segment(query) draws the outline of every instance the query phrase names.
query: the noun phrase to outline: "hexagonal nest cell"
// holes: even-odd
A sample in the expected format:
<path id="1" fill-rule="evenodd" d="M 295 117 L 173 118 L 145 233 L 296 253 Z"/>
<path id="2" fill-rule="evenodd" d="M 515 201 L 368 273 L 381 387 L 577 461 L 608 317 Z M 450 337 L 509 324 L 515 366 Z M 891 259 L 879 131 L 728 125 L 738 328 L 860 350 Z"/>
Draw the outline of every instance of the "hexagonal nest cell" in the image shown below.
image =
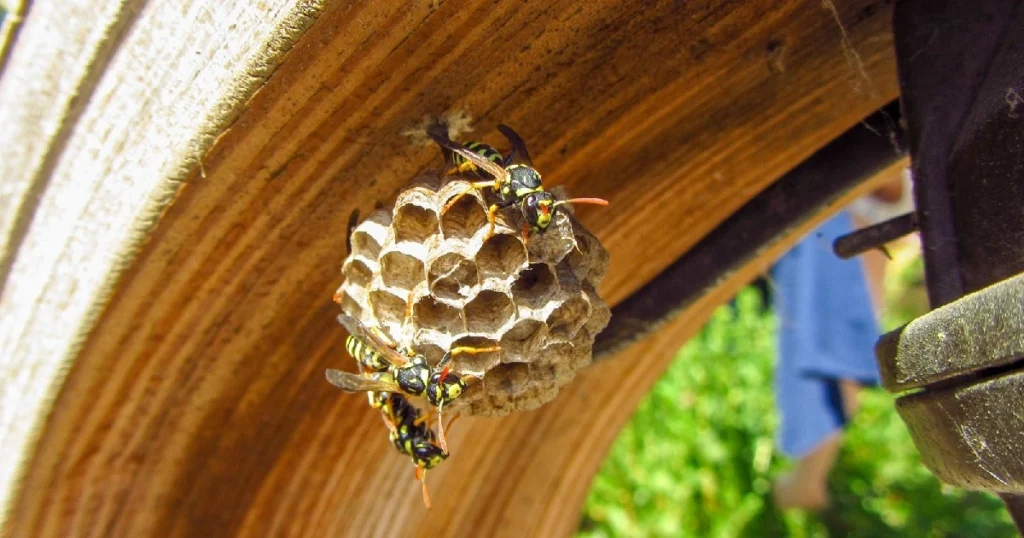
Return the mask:
<path id="1" fill-rule="evenodd" d="M 472 260 L 454 252 L 445 252 L 430 262 L 428 273 L 428 286 L 432 294 L 438 297 L 455 301 L 468 298 L 479 283 L 479 275 L 476 263 Z"/>
<path id="2" fill-rule="evenodd" d="M 495 416 L 537 407 L 548 402 L 590 362 L 594 338 L 608 323 L 611 311 L 595 291 L 608 266 L 608 254 L 598 241 L 567 212 L 559 211 L 545 234 L 534 234 L 525 243 L 518 230 L 524 220 L 516 207 L 499 210 L 495 234 L 486 240 L 486 207 L 496 199 L 489 190 L 468 192 L 445 213 L 442 208 L 469 185 L 462 179 L 444 180 L 439 172 L 428 172 L 399 195 L 394 208 L 377 210 L 352 230 L 352 249 L 342 267 L 345 278 L 336 295 L 344 311 L 368 326 L 377 326 L 402 345 L 410 345 L 435 365 L 446 350 L 459 346 L 501 346 L 500 351 L 458 354 L 452 363 L 453 371 L 472 377 L 470 390 L 450 405 L 468 414 Z"/>

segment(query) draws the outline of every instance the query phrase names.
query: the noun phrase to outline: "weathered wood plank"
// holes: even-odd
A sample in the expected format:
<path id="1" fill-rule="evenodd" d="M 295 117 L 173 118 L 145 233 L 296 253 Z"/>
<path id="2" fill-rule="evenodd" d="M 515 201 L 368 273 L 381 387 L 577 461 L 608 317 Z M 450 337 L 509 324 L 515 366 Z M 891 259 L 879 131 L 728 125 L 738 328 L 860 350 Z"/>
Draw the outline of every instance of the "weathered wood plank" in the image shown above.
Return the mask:
<path id="1" fill-rule="evenodd" d="M 185 174 L 192 171 L 201 154 L 273 67 L 274 62 L 311 21 L 317 2 L 303 2 L 288 6 L 255 5 L 250 2 L 193 3 L 100 2 L 66 0 L 35 3 L 25 18 L 0 79 L 0 157 L 0 319 L 5 320 L 0 331 L 0 401 L 0 446 L 6 456 L 0 463 L 0 505 L 5 505 L 17 464 L 30 443 L 79 344 L 104 303 L 117 276 L 147 234 Z M 224 29 L 231 26 L 234 38 L 225 41 Z"/>
<path id="2" fill-rule="evenodd" d="M 174 11 L 169 4 L 146 4 L 62 151 L 10 274 L 0 308 L 21 313 L 0 343 L 23 363 L 47 364 L 30 378 L 40 388 L 60 381 L 59 358 L 74 357 L 30 464 L 9 528 L 19 535 L 259 535 L 431 529 L 451 534 L 505 530 L 524 513 L 538 514 L 538 530 L 567 530 L 587 478 L 613 434 L 664 363 L 664 353 L 632 361 L 625 391 L 609 389 L 627 366 L 603 367 L 569 391 L 581 400 L 498 421 L 468 421 L 452 439 L 458 453 L 431 478 L 439 505 L 425 523 L 407 464 L 367 448 L 382 439 L 379 420 L 323 382 L 322 371 L 343 355 L 330 294 L 336 286 L 348 213 L 390 199 L 410 176 L 439 159 L 435 148 L 419 148 L 400 135 L 427 114 L 466 110 L 489 140 L 494 123 L 509 122 L 526 136 L 538 166 L 553 184 L 567 184 L 574 194 L 608 197 L 613 207 L 578 212 L 612 252 L 613 264 L 602 291 L 614 304 L 638 288 L 766 185 L 896 94 L 887 3 L 856 0 L 838 7 L 849 45 L 831 12 L 816 3 L 764 2 L 687 2 L 644 7 L 572 2 L 539 3 L 333 3 L 259 15 L 266 6 L 229 4 L 208 14 Z M 256 49 L 281 50 L 312 16 L 319 16 L 264 87 L 239 111 L 240 95 L 216 88 L 231 81 L 258 84 L 269 71 Z M 724 293 L 674 322 L 673 348 Z M 184 183 L 179 182 L 207 139 L 237 117 Z M 204 50 L 194 80 L 178 78 L 196 46 Z M 564 459 L 580 441 L 594 451 L 574 464 Z M 30 249 L 52 233 L 67 247 Z M 74 337 L 106 305 L 85 341 Z M 848 64 L 848 50 L 859 52 L 864 76 Z M 136 257 L 118 252 L 147 240 Z M 579 422 L 583 411 L 609 420 Z M 47 410 L 41 397 L 32 405 L 37 417 Z M 397 504 L 379 505 L 394 487 Z M 108 304 L 105 283 L 116 286 Z"/>

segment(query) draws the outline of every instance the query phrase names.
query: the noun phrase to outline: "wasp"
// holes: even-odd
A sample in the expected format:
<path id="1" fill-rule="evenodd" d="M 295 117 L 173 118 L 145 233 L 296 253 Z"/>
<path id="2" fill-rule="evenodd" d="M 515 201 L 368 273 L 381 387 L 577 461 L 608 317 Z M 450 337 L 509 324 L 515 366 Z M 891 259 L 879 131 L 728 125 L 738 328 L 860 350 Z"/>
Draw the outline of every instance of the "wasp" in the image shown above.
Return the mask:
<path id="1" fill-rule="evenodd" d="M 400 353 L 397 345 L 378 329 L 370 329 L 354 318 L 343 313 L 338 315 L 337 320 L 351 333 L 346 342 L 347 351 L 356 359 L 360 366 L 375 374 L 388 373 L 385 375 L 357 376 L 380 385 L 394 385 L 400 391 L 413 396 L 424 396 L 432 371 L 425 358 L 421 355 L 414 354 L 410 348 Z"/>
<path id="2" fill-rule="evenodd" d="M 473 190 L 491 189 L 499 196 L 499 201 L 489 206 L 487 215 L 489 227 L 485 240 L 494 235 L 496 215 L 500 209 L 518 205 L 525 219 L 522 230 L 525 241 L 531 233 L 542 233 L 546 231 L 558 207 L 571 203 L 580 204 L 609 205 L 607 201 L 599 198 L 578 198 L 556 201 L 552 194 L 544 190 L 541 175 L 533 166 L 524 141 L 511 127 L 500 123 L 497 128 L 509 141 L 511 148 L 508 156 L 504 157 L 490 146 L 475 142 L 464 145 L 451 140 L 444 132 L 433 130 L 429 134 L 446 154 L 450 153 L 454 168 L 448 171 L 449 175 L 465 171 L 483 172 L 494 179 L 475 182 L 451 199 L 442 210 L 443 215 L 464 196 Z M 525 164 L 513 163 L 517 156 L 521 156 Z M 486 147 L 483 153 L 479 150 Z"/>
<path id="3" fill-rule="evenodd" d="M 416 407 L 411 404 L 405 396 L 399 393 L 374 393 L 382 396 L 370 402 L 379 408 L 390 431 L 389 440 L 399 452 L 411 458 L 416 468 L 415 477 L 421 484 L 424 502 L 428 509 L 431 505 L 426 480 L 426 471 L 435 467 L 448 458 L 449 454 L 447 450 L 438 445 L 434 431 L 425 425 L 425 421 Z M 449 428 L 454 421 L 454 417 L 449 423 Z"/>
<path id="4" fill-rule="evenodd" d="M 359 337 L 350 334 L 346 340 L 346 349 L 351 356 L 358 362 L 361 367 L 372 372 L 381 372 L 388 371 L 392 365 L 383 355 L 364 343 Z"/>
<path id="5" fill-rule="evenodd" d="M 340 314 L 337 319 L 349 331 L 352 350 L 357 351 L 353 355 L 361 365 L 387 365 L 385 369 L 364 374 L 358 374 L 332 369 L 327 369 L 327 378 L 330 383 L 347 392 L 368 392 L 371 405 L 376 405 L 374 400 L 383 397 L 375 393 L 389 393 L 400 392 L 407 395 L 426 398 L 429 403 L 437 408 L 438 424 L 438 435 L 441 447 L 447 451 L 442 414 L 444 405 L 462 395 L 469 386 L 463 376 L 451 372 L 450 366 L 454 356 L 465 353 L 470 354 L 498 351 L 500 347 L 482 347 L 460 346 L 446 352 L 436 368 L 431 368 L 424 357 L 408 349 L 405 354 L 399 352 L 395 343 L 390 341 L 381 331 L 368 328 L 357 320 L 345 314 Z"/>

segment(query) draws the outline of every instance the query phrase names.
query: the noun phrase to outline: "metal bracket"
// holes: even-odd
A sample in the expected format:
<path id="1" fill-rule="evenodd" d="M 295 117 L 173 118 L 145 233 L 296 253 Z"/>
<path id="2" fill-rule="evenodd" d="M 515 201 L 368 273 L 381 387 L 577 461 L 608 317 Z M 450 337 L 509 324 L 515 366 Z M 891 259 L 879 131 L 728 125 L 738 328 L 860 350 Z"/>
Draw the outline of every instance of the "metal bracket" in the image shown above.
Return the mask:
<path id="1" fill-rule="evenodd" d="M 915 391 L 897 400 L 896 406 L 911 434 L 926 466 L 942 480 L 961 487 L 1009 493 L 1024 493 L 1024 415 L 1024 293 L 1024 275 L 1018 275 L 943 306 L 882 337 L 876 347 L 884 388 L 894 392 Z"/>

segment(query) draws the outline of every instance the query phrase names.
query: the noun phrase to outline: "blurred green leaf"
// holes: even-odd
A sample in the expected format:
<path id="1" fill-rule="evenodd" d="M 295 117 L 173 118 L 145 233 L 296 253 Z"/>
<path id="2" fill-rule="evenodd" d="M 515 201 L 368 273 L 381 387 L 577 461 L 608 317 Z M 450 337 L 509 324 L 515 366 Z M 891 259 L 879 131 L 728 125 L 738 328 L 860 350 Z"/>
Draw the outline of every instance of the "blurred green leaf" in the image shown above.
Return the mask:
<path id="1" fill-rule="evenodd" d="M 840 456 L 830 482 L 832 507 L 822 514 L 780 513 L 771 502 L 771 481 L 790 465 L 774 448 L 777 421 L 772 390 L 775 318 L 763 309 L 758 292 L 750 288 L 739 293 L 733 305 L 719 308 L 699 335 L 689 342 L 648 396 L 640 404 L 631 422 L 624 428 L 597 476 L 587 499 L 579 533 L 580 537 L 687 536 L 781 536 L 804 537 L 846 536 L 967 537 L 1004 537 L 1018 536 L 1000 501 L 993 495 L 967 492 L 940 484 L 923 466 L 904 426 L 894 410 L 892 397 L 880 390 L 864 390 L 859 414 L 846 432 Z"/>

